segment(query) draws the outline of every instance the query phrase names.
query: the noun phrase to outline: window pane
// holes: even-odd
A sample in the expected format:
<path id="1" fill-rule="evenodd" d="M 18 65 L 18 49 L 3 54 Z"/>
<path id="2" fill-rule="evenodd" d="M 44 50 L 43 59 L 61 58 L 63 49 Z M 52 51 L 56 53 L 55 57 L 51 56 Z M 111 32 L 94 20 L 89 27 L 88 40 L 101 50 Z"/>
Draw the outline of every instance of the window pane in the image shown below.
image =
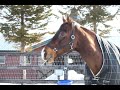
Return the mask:
<path id="1" fill-rule="evenodd" d="M 32 63 L 31 62 L 31 58 L 33 57 L 29 56 L 25 56 L 27 57 L 26 62 L 28 64 Z"/>
<path id="2" fill-rule="evenodd" d="M 0 63 L 5 63 L 5 56 L 0 56 Z"/>

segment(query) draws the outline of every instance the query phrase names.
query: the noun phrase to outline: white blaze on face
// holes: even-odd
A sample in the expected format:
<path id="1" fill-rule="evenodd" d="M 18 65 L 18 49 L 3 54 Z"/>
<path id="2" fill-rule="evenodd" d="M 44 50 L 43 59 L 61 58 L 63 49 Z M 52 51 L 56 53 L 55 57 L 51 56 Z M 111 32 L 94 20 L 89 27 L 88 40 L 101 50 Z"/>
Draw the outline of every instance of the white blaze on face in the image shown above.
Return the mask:
<path id="1" fill-rule="evenodd" d="M 48 61 L 44 59 L 45 51 L 44 52 L 45 48 L 45 46 L 41 51 L 41 58 L 44 62 L 43 61 L 43 65 Z"/>
<path id="2" fill-rule="evenodd" d="M 45 46 L 41 51 L 41 56 L 42 60 L 46 60 L 44 58 L 45 51 L 44 53 L 45 48 Z"/>

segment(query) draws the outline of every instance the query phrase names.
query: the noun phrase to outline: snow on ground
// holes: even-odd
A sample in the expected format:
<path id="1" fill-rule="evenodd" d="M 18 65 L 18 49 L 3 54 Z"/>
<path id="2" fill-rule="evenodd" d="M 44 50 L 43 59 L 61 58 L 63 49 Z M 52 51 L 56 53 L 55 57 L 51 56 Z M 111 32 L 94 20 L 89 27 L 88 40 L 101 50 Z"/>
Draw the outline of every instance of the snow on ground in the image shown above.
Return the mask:
<path id="1" fill-rule="evenodd" d="M 78 73 L 73 70 L 69 70 L 68 73 L 68 80 L 84 80 L 84 75 L 82 74 L 76 74 Z M 58 80 L 58 77 L 55 73 L 53 74 L 46 79 L 47 80 Z M 80 84 L 76 83 L 71 84 L 74 85 L 84 85 L 84 83 L 78 83 Z M 60 76 L 60 80 L 64 80 L 64 72 L 63 75 Z M 57 84 L 56 83 L 56 85 L 57 85 Z"/>
<path id="2" fill-rule="evenodd" d="M 68 73 L 68 80 L 84 80 L 84 75 L 82 74 L 76 74 L 78 73 L 73 70 L 69 70 Z M 58 80 L 58 78 L 56 74 L 55 73 L 51 75 L 45 80 Z M 62 76 L 60 76 L 60 80 L 64 80 L 64 72 Z"/>
<path id="3" fill-rule="evenodd" d="M 69 70 L 68 73 L 68 80 L 84 80 L 84 75 L 82 74 L 76 74 L 78 73 L 73 70 Z M 44 80 L 58 80 L 58 76 L 56 74 L 56 72 L 54 73 Z M 49 83 L 43 84 L 39 83 L 37 84 L 22 84 L 25 85 L 57 85 L 57 83 L 55 84 L 51 83 L 53 84 Z M 59 71 L 59 73 L 57 74 L 61 75 L 60 78 L 60 80 L 64 80 L 64 72 L 63 71 Z M 21 85 L 21 84 L 7 83 L 0 83 L 0 85 Z M 71 84 L 74 85 L 84 85 L 84 83 L 78 83 L 80 84 L 76 83 Z"/>
<path id="4" fill-rule="evenodd" d="M 0 83 L 0 85 L 20 85 L 22 84 L 10 83 Z"/>

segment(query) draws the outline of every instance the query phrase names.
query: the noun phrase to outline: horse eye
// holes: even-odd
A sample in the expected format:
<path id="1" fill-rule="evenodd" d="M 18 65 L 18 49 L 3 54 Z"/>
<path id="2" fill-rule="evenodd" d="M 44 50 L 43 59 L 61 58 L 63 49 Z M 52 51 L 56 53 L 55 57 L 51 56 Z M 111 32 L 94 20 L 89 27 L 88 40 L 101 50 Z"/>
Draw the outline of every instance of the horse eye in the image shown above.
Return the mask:
<path id="1" fill-rule="evenodd" d="M 66 36 L 66 33 L 64 32 L 60 32 L 59 36 L 59 40 L 60 39 Z"/>

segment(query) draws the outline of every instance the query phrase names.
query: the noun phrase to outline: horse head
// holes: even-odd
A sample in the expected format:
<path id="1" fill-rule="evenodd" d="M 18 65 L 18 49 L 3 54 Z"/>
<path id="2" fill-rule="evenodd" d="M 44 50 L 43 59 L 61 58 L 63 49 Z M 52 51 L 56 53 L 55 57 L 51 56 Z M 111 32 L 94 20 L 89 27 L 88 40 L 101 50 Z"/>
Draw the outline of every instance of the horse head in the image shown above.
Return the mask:
<path id="1" fill-rule="evenodd" d="M 54 36 L 50 42 L 43 48 L 41 53 L 43 60 L 44 60 L 48 63 L 53 63 L 56 58 L 64 53 L 69 52 L 75 49 L 76 46 L 75 46 L 77 42 L 75 39 L 76 39 L 76 34 L 75 36 L 76 30 L 76 29 L 79 24 L 78 24 L 68 16 L 66 17 L 68 18 L 64 18 L 63 16 L 63 23 L 60 27 L 59 29 Z"/>

